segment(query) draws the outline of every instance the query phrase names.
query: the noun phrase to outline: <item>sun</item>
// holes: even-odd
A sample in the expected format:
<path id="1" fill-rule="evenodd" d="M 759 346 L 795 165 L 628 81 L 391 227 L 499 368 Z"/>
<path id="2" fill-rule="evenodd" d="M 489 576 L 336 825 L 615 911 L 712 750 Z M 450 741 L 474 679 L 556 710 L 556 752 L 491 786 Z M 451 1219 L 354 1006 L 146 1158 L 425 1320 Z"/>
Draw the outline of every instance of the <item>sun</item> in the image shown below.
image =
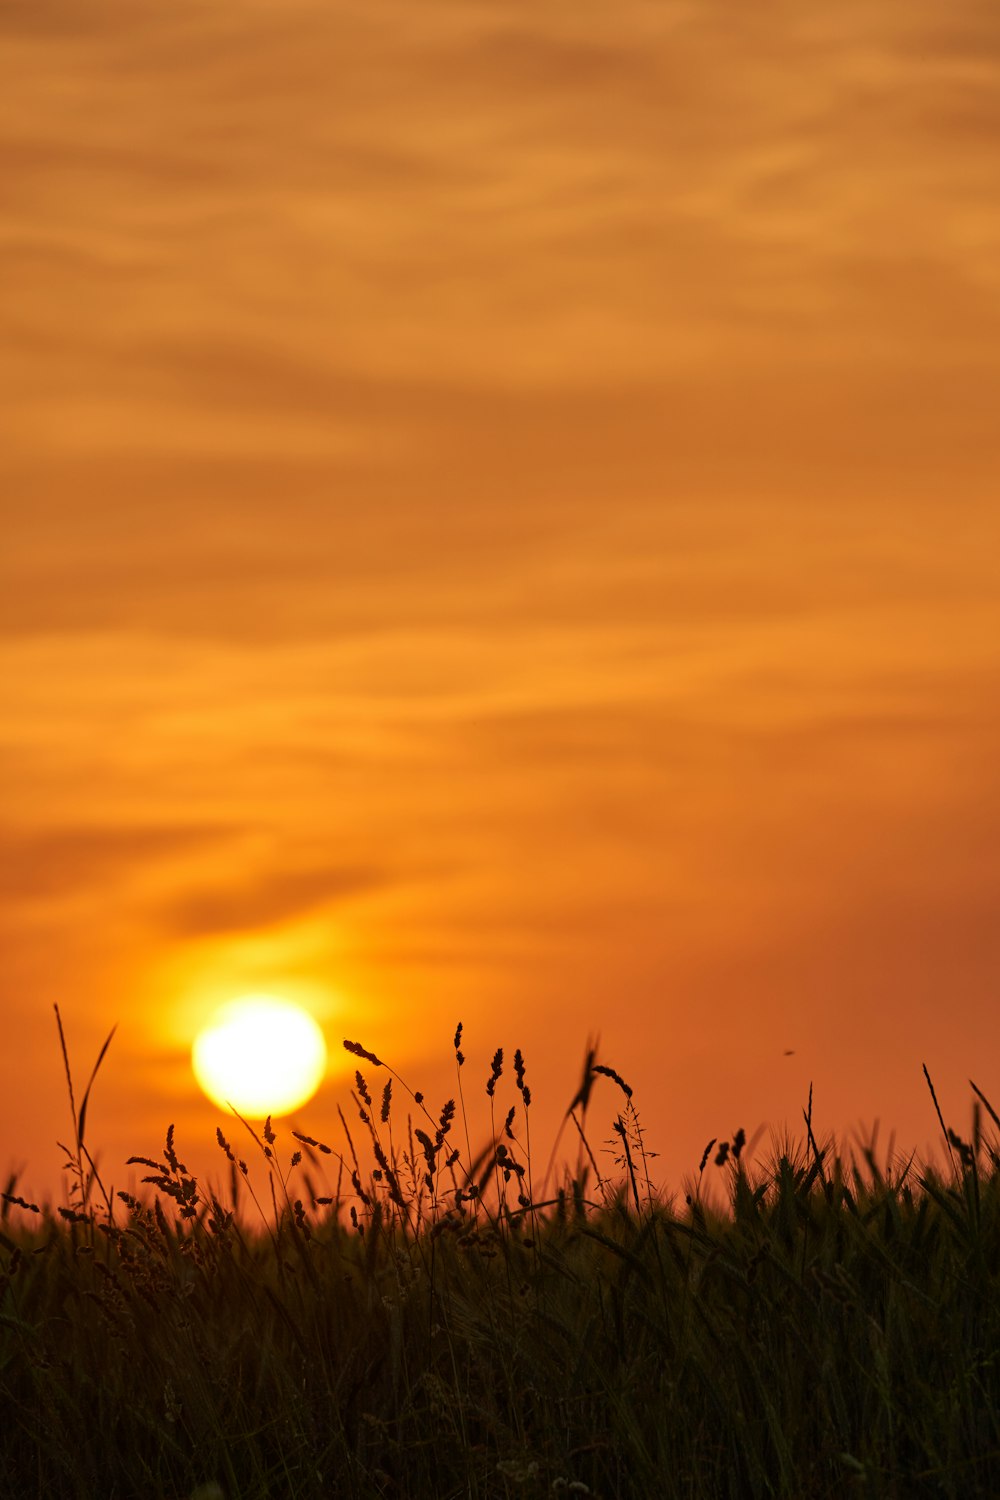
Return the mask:
<path id="1" fill-rule="evenodd" d="M 310 1099 L 321 1083 L 327 1067 L 327 1050 L 323 1033 L 313 1017 L 299 1005 L 275 997 L 254 995 L 235 1000 L 222 1008 L 194 1040 L 191 1067 L 203 1092 L 222 1109 L 234 1108 L 241 1114 L 257 1118 L 289 1114 Z"/>

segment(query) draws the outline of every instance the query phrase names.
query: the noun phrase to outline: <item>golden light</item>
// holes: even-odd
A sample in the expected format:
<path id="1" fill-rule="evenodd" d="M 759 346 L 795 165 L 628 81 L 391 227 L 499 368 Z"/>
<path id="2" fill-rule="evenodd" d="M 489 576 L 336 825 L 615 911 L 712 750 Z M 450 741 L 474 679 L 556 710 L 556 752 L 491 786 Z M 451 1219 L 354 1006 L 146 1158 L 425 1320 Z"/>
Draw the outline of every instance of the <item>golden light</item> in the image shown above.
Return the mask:
<path id="1" fill-rule="evenodd" d="M 326 1043 L 320 1027 L 308 1012 L 290 1001 L 268 996 L 248 996 L 225 1005 L 195 1039 L 192 1050 L 192 1066 L 197 1082 L 211 1100 L 225 1110 L 231 1105 L 241 1114 L 257 1118 L 288 1114 L 311 1098 L 323 1079 L 327 1063 Z"/>

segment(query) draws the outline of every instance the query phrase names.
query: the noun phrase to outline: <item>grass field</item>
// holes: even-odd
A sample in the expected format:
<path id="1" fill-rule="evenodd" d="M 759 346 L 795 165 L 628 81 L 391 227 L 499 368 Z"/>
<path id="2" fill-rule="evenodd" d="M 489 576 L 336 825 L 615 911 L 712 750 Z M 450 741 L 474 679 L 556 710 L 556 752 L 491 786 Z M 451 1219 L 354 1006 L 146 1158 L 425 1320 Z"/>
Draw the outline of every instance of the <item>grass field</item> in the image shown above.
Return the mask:
<path id="1" fill-rule="evenodd" d="M 339 1143 L 235 1122 L 219 1140 L 221 1191 L 207 1189 L 187 1172 L 170 1130 L 162 1153 L 134 1160 L 149 1196 L 106 1195 L 86 1144 L 87 1085 L 67 1154 L 69 1206 L 38 1208 L 7 1183 L 0 1240 L 0 1494 L 7 1500 L 47 1497 L 262 1500 L 266 1497 L 708 1497 L 898 1497 L 997 1497 L 1000 1484 L 1000 1119 L 976 1089 L 970 1142 L 941 1122 L 947 1167 L 842 1153 L 818 1140 L 807 1109 L 800 1146 L 787 1145 L 765 1163 L 747 1159 L 742 1132 L 707 1147 L 687 1195 L 668 1203 L 655 1190 L 629 1085 L 589 1053 L 578 1093 L 567 1112 L 563 1155 L 579 1164 L 556 1178 L 530 1152 L 531 1095 L 522 1057 L 464 1068 L 458 1031 L 455 1099 L 433 1107 L 362 1046 L 346 1042 L 359 1068 Z M 610 1179 L 592 1151 L 587 1132 L 598 1114 L 619 1148 Z"/>

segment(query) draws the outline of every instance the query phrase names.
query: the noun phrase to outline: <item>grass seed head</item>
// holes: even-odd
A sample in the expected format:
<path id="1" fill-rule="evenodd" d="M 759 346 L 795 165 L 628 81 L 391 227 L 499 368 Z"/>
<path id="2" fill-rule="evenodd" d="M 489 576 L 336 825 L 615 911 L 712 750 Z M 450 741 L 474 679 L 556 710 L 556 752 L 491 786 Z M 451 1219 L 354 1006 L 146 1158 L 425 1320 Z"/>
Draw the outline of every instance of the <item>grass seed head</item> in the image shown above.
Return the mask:
<path id="1" fill-rule="evenodd" d="M 496 1085 L 502 1074 L 503 1068 L 503 1049 L 498 1047 L 493 1058 L 491 1068 L 491 1074 L 486 1085 L 486 1092 L 488 1096 L 492 1098 L 494 1096 Z"/>
<path id="2" fill-rule="evenodd" d="M 381 1060 L 373 1053 L 367 1050 L 359 1043 L 344 1039 L 343 1044 L 344 1049 L 354 1055 L 364 1059 L 369 1062 L 372 1066 L 379 1067 L 383 1066 Z"/>
<path id="3" fill-rule="evenodd" d="M 631 1099 L 633 1094 L 632 1088 L 615 1069 L 609 1066 L 595 1063 L 592 1068 L 593 1073 L 608 1077 L 618 1085 L 627 1098 Z"/>

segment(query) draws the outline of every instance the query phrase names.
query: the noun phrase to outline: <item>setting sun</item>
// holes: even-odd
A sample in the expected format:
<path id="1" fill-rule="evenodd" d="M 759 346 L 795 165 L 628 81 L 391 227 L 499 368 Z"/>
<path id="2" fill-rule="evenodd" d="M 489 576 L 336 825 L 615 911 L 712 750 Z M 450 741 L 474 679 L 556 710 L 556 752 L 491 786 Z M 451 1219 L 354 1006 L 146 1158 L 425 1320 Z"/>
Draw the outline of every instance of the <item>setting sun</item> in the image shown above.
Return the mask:
<path id="1" fill-rule="evenodd" d="M 266 996 L 251 996 L 230 1003 L 217 1013 L 195 1039 L 192 1050 L 192 1066 L 197 1081 L 208 1097 L 223 1109 L 232 1106 L 242 1114 L 258 1117 L 287 1114 L 307 1101 L 317 1090 L 326 1070 L 327 1050 L 322 1030 L 306 1010 L 288 1001 Z"/>

